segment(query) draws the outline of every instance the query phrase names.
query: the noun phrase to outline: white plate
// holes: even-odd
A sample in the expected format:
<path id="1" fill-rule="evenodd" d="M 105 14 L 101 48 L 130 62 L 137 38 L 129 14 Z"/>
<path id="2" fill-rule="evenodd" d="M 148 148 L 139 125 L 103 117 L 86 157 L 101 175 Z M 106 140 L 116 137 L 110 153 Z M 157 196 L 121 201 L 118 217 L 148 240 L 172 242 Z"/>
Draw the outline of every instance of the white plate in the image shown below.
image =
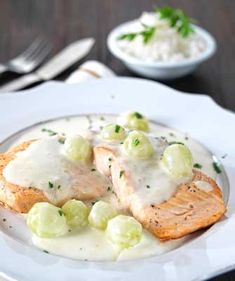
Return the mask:
<path id="1" fill-rule="evenodd" d="M 227 172 L 231 187 L 226 218 L 221 221 L 192 241 L 166 254 L 136 261 L 116 262 L 81 262 L 47 254 L 27 245 L 30 237 L 26 236 L 23 240 L 25 230 L 17 216 L 0 208 L 0 247 L 1 251 L 0 258 L 0 271 L 2 276 L 8 276 L 17 280 L 44 281 L 55 280 L 59 281 L 92 280 L 100 281 L 113 280 L 144 280 L 147 276 L 148 280 L 179 280 L 184 281 L 205 279 L 235 267 L 235 194 L 234 190 L 235 176 L 235 163 L 234 134 L 235 115 L 219 107 L 209 97 L 201 95 L 184 94 L 157 83 L 138 79 L 120 78 L 99 80 L 77 85 L 68 85 L 61 83 L 50 82 L 30 90 L 17 93 L 0 95 L 1 116 L 0 121 L 0 133 L 1 151 L 6 148 L 5 139 L 19 131 L 38 122 L 61 116 L 88 113 L 118 113 L 125 110 L 134 109 L 142 112 L 152 119 L 188 133 L 208 147 L 222 162 Z M 226 153 L 229 155 L 224 159 L 220 158 Z M 1 220 L 7 216 L 7 223 Z M 14 228 L 9 228 L 10 224 Z"/>

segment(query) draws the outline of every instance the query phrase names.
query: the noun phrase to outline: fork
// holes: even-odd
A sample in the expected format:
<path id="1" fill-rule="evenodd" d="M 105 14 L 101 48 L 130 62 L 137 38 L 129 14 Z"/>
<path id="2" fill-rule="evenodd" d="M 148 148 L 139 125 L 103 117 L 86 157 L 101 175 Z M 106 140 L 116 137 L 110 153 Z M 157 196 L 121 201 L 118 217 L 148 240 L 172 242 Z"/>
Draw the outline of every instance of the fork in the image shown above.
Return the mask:
<path id="1" fill-rule="evenodd" d="M 51 46 L 48 42 L 43 39 L 39 38 L 37 38 L 23 53 L 9 61 L 3 64 L 0 64 L 0 74 L 1 74 L 8 71 L 14 72 L 20 74 L 24 74 L 28 73 L 32 71 L 38 66 L 40 65 L 50 52 L 51 50 Z"/>

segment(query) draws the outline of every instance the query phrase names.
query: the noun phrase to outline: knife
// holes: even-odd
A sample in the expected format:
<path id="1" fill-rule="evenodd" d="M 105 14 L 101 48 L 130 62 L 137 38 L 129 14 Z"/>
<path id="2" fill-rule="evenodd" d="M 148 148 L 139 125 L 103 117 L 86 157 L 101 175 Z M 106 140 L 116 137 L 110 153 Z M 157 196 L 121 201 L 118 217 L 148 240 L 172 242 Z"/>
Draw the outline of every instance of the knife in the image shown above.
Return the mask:
<path id="1" fill-rule="evenodd" d="M 48 62 L 42 66 L 36 71 L 30 74 L 21 77 L 0 87 L 0 93 L 4 92 L 15 91 L 26 87 L 32 84 L 37 82 L 50 80 L 52 79 L 69 67 L 79 60 L 86 56 L 89 52 L 94 44 L 95 40 L 92 38 L 88 38 L 79 40 L 71 44 L 64 49 L 56 55 Z"/>

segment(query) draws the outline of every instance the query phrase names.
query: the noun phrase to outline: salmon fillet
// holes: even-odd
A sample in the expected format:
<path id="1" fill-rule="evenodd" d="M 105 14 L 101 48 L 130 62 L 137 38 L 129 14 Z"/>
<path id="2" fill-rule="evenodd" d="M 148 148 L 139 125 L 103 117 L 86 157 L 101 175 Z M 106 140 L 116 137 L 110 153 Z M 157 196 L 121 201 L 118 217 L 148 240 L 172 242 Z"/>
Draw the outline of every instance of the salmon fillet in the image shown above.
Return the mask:
<path id="1" fill-rule="evenodd" d="M 198 171 L 194 170 L 193 172 L 194 176 L 190 183 L 180 185 L 173 196 L 166 201 L 160 204 L 154 204 L 148 205 L 140 203 L 133 194 L 135 194 L 135 187 L 131 185 L 129 172 L 124 170 L 118 156 L 115 151 L 110 148 L 100 146 L 94 147 L 94 155 L 97 168 L 100 172 L 107 176 L 111 176 L 113 182 L 115 193 L 121 202 L 133 215 L 147 229 L 160 239 L 165 240 L 180 238 L 197 230 L 210 226 L 222 217 L 226 210 L 223 200 L 221 190 L 213 179 Z M 210 191 L 203 190 L 197 186 L 197 181 L 203 181 L 210 185 Z M 112 160 L 111 165 L 106 165 L 108 164 L 110 159 Z M 120 178 L 120 171 L 123 171 L 123 175 Z"/>
<path id="2" fill-rule="evenodd" d="M 21 213 L 27 213 L 34 204 L 38 202 L 44 202 L 42 201 L 51 202 L 47 197 L 43 192 L 43 191 L 34 187 L 27 188 L 14 184 L 7 182 L 3 174 L 3 170 L 11 160 L 15 159 L 17 153 L 26 150 L 33 141 L 27 141 L 12 148 L 8 151 L 6 153 L 0 154 L 0 201 L 5 207 Z M 56 205 L 60 206 L 65 202 L 70 199 L 91 200 L 101 196 L 105 193 L 107 189 L 106 185 L 108 184 L 106 179 L 102 175 L 98 176 L 93 171 L 92 173 L 89 168 L 87 171 L 82 170 L 82 172 L 79 170 L 77 174 L 77 178 L 74 179 L 72 189 L 73 191 L 71 196 L 67 198 L 62 198 L 64 199 Z"/>

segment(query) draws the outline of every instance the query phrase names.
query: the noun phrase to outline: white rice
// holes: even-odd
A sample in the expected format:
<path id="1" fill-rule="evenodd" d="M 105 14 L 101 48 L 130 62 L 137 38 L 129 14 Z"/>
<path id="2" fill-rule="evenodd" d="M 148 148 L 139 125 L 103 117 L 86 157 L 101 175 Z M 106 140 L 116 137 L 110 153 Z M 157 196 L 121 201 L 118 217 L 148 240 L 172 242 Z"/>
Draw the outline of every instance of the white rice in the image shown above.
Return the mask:
<path id="1" fill-rule="evenodd" d="M 201 37 L 195 32 L 191 34 L 187 38 L 183 38 L 176 30 L 175 28 L 170 26 L 167 20 L 160 19 L 159 14 L 155 13 L 150 13 L 144 12 L 139 19 L 129 25 L 122 33 L 136 32 L 140 31 L 144 29 L 143 24 L 152 27 L 156 27 L 156 31 L 150 41 L 145 44 L 142 36 L 138 35 L 135 39 L 131 41 L 125 40 L 118 40 L 118 45 L 122 51 L 134 57 L 147 61 L 159 61 L 163 62 L 165 61 L 170 62 L 181 61 L 190 58 L 194 58 L 198 57 L 201 53 L 205 51 L 206 47 L 206 43 L 202 37 Z"/>

